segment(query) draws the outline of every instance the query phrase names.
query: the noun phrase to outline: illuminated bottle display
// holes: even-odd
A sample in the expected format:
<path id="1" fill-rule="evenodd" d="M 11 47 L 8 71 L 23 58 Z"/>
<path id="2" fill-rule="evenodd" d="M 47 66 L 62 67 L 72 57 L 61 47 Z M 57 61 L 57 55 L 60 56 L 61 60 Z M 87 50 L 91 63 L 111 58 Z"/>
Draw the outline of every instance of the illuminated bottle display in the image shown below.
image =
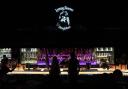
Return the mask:
<path id="1" fill-rule="evenodd" d="M 54 55 L 55 56 L 56 56 L 59 61 L 60 64 L 62 61 L 69 60 L 70 58 L 70 53 L 72 52 L 72 48 L 39 48 L 41 49 L 35 48 L 23 48 L 22 47 L 21 52 L 22 56 L 21 54 L 22 62 L 20 63 L 31 63 L 41 65 L 46 65 L 46 63 L 47 61 L 50 65 L 51 63 Z M 111 48 L 107 47 L 100 47 L 102 48 L 98 47 L 100 48 L 89 49 L 83 48 L 75 48 L 75 51 L 76 57 L 79 61 L 80 65 L 85 65 L 87 61 L 93 62 L 92 63 L 93 65 L 94 61 L 96 63 L 100 63 L 98 62 L 102 59 L 106 59 L 107 60 L 109 59 L 110 61 L 113 60 L 114 57 L 113 52 L 113 48 L 109 47 Z"/>
<path id="2" fill-rule="evenodd" d="M 57 56 L 57 57 L 59 61 L 59 63 L 60 63 L 65 60 L 69 60 L 70 58 L 71 49 L 69 48 L 64 48 L 60 49 L 50 49 L 48 52 L 48 56 L 49 62 L 51 62 L 53 57 L 53 56 Z M 82 52 L 87 50 L 85 48 L 84 51 L 81 47 L 81 49 L 77 48 L 75 48 L 75 52 L 76 56 L 80 63 L 80 65 L 82 61 L 83 63 L 85 61 L 86 63 L 86 60 L 94 60 L 95 58 L 94 52 L 93 54 L 90 50 L 90 53 L 89 50 L 86 52 Z M 40 64 L 42 64 L 40 63 L 45 64 L 45 61 L 44 61 L 46 57 L 46 55 L 44 51 L 44 49 L 42 49 L 42 57 L 41 55 L 39 59 L 38 58 L 38 63 Z M 41 59 L 42 59 L 44 60 L 39 60 Z"/>
<path id="3" fill-rule="evenodd" d="M 0 62 L 2 58 L 3 60 L 3 55 L 7 55 L 5 56 L 9 59 L 11 59 L 11 48 L 0 48 Z"/>
<path id="4" fill-rule="evenodd" d="M 113 50 L 113 47 L 98 47 L 98 48 L 95 48 L 96 51 L 96 58 L 101 60 L 101 59 L 104 59 L 109 62 L 108 62 L 113 64 L 114 63 L 114 50 Z M 99 50 L 100 49 L 100 50 Z M 109 61 L 108 60 L 109 60 Z"/>
<path id="5" fill-rule="evenodd" d="M 21 57 L 22 61 L 20 62 L 24 64 L 25 63 L 36 63 L 37 61 L 37 50 L 38 52 L 37 48 L 22 48 L 21 51 L 21 55 L 22 53 Z"/>

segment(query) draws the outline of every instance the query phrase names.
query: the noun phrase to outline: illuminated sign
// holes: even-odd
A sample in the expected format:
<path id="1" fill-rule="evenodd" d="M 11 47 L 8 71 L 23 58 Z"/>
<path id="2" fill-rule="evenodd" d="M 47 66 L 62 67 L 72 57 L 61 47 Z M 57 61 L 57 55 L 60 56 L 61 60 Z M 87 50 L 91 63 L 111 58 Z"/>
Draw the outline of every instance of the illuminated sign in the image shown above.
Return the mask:
<path id="1" fill-rule="evenodd" d="M 70 29 L 71 27 L 69 15 L 69 13 L 74 11 L 75 10 L 69 7 L 65 6 L 64 7 L 60 7 L 56 9 L 55 8 L 56 13 L 58 13 L 59 14 L 56 26 L 60 29 L 64 31 Z"/>

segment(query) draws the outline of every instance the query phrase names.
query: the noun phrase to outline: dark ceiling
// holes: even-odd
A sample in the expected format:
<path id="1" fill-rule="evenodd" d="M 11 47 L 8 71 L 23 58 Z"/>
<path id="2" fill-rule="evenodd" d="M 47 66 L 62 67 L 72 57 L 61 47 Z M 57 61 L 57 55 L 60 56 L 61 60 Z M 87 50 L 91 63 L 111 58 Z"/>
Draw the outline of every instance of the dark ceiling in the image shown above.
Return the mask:
<path id="1" fill-rule="evenodd" d="M 47 0 L 44 2 L 16 2 L 12 2 L 4 3 L 3 5 L 2 12 L 2 16 L 1 31 L 5 32 L 8 37 L 4 39 L 3 40 L 3 44 L 6 43 L 15 46 L 19 45 L 17 46 L 29 45 L 27 46 L 34 45 L 44 46 L 53 45 L 58 46 L 62 45 L 71 46 L 95 46 L 99 45 L 99 46 L 103 45 L 114 46 L 122 45 L 121 43 L 125 44 L 124 43 L 126 42 L 121 40 L 125 38 L 128 37 L 123 34 L 125 34 L 127 29 L 128 29 L 128 8 L 123 3 L 123 7 L 121 2 L 100 2 L 96 1 L 92 2 L 88 2 L 84 0 L 72 0 L 71 2 L 63 0 Z M 69 30 L 71 31 L 65 32 L 60 32 L 60 31 L 56 29 L 56 14 L 54 10 L 55 8 L 66 5 L 73 8 L 74 12 L 71 19 L 72 21 L 72 29 Z"/>

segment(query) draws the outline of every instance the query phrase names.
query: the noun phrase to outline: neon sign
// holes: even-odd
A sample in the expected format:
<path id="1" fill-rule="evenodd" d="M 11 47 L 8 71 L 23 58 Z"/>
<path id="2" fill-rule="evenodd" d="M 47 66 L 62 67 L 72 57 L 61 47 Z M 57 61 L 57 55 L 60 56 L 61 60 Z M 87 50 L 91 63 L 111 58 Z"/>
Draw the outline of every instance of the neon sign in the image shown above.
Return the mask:
<path id="1" fill-rule="evenodd" d="M 56 9 L 55 8 L 56 13 L 58 13 L 59 14 L 56 26 L 59 28 L 57 29 L 60 29 L 64 31 L 70 29 L 71 27 L 70 18 L 69 17 L 69 13 L 74 11 L 75 10 L 69 7 L 65 6 L 64 7 L 60 7 Z"/>

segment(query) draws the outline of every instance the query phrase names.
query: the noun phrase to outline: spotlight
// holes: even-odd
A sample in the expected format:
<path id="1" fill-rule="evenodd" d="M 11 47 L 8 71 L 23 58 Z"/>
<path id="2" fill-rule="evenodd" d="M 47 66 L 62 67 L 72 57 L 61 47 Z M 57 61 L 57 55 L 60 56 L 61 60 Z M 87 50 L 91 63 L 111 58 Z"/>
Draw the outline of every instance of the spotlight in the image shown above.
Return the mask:
<path id="1" fill-rule="evenodd" d="M 44 71 L 44 69 L 41 69 L 41 71 Z"/>
<path id="2" fill-rule="evenodd" d="M 63 69 L 60 69 L 60 71 L 63 71 Z"/>

